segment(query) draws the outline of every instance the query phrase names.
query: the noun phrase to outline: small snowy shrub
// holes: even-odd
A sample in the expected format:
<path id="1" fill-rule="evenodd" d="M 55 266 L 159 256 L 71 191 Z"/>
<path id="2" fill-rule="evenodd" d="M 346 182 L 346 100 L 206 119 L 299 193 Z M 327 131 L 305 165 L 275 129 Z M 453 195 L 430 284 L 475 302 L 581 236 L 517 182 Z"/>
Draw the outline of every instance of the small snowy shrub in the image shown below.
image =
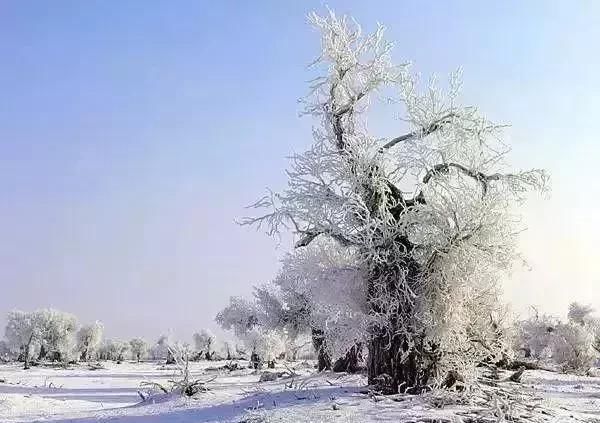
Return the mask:
<path id="1" fill-rule="evenodd" d="M 559 323 L 558 319 L 545 315 L 539 316 L 537 313 L 527 319 L 517 323 L 515 339 L 514 340 L 515 350 L 526 358 L 529 359 L 541 360 L 550 358 L 551 354 L 551 350 L 550 346 L 553 340 L 553 333 Z"/>
<path id="2" fill-rule="evenodd" d="M 568 314 L 568 322 L 562 322 L 558 319 L 545 315 L 540 316 L 537 312 L 527 319 L 517 323 L 514 349 L 523 354 L 525 359 L 533 359 L 539 361 L 543 361 L 560 366 L 562 370 L 567 372 L 584 373 L 593 365 L 598 356 L 600 344 L 600 325 L 597 318 L 592 316 L 593 309 L 589 306 L 579 304 L 574 302 L 570 304 Z"/>
<path id="3" fill-rule="evenodd" d="M 173 357 L 176 369 L 176 373 L 170 381 L 169 379 L 170 386 L 168 387 L 162 384 L 154 382 L 142 382 L 140 386 L 154 390 L 162 391 L 164 393 L 173 393 L 190 397 L 200 392 L 204 392 L 208 391 L 206 384 L 217 378 L 215 377 L 208 380 L 191 379 L 189 364 L 192 353 L 191 347 L 187 344 L 176 343 L 168 346 L 169 352 L 169 356 Z M 143 400 L 147 399 L 145 395 L 141 394 Z"/>
<path id="4" fill-rule="evenodd" d="M 555 363 L 561 365 L 562 369 L 568 372 L 583 373 L 587 371 L 593 364 L 597 355 L 593 347 L 594 337 L 592 333 L 586 327 L 569 322 L 565 324 L 558 324 L 552 335 L 551 348 L 552 358 Z"/>

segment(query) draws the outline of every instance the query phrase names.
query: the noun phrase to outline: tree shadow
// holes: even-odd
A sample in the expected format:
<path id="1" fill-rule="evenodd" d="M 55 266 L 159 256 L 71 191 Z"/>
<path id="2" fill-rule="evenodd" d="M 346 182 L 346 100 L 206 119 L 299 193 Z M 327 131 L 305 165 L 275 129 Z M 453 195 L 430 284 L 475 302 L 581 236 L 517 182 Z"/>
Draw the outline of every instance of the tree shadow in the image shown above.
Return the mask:
<path id="1" fill-rule="evenodd" d="M 356 387 L 343 388 L 338 386 L 330 388 L 321 388 L 254 393 L 232 402 L 195 408 L 189 408 L 176 410 L 170 409 L 161 409 L 159 414 L 155 414 L 158 410 L 148 410 L 151 414 L 143 412 L 145 407 L 152 407 L 152 404 L 142 403 L 121 409 L 138 409 L 143 413 L 137 414 L 124 413 L 119 416 L 99 416 L 80 418 L 71 418 L 60 420 L 53 420 L 54 423 L 89 423 L 109 420 L 115 423 L 162 423 L 170 421 L 202 423 L 207 422 L 226 422 L 241 417 L 250 410 L 269 410 L 285 408 L 296 405 L 311 405 L 330 402 L 334 399 L 355 397 L 364 388 Z"/>
<path id="2" fill-rule="evenodd" d="M 32 395 L 58 400 L 79 400 L 102 403 L 116 403 L 133 404 L 139 401 L 140 397 L 137 393 L 137 388 L 63 388 L 41 387 L 33 387 L 18 385 L 3 385 L 0 385 L 0 394 L 9 394 Z"/>

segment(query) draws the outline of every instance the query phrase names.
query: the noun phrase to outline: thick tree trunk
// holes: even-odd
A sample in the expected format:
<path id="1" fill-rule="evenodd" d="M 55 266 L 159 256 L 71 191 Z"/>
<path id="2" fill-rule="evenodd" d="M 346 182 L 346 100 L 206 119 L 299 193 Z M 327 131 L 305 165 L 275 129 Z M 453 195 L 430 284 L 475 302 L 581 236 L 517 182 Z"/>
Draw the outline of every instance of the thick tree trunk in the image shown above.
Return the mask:
<path id="1" fill-rule="evenodd" d="M 254 351 L 253 350 L 250 357 L 250 361 L 251 367 L 257 370 L 261 368 L 262 368 L 262 361 L 259 355 Z"/>
<path id="2" fill-rule="evenodd" d="M 38 360 L 40 361 L 46 358 L 47 352 L 47 351 L 43 344 L 40 347 L 40 351 L 38 356 Z"/>
<path id="3" fill-rule="evenodd" d="M 332 366 L 331 359 L 327 353 L 325 344 L 324 335 L 322 331 L 318 329 L 313 328 L 311 331 L 313 346 L 317 354 L 318 364 L 318 371 L 331 370 Z"/>
<path id="4" fill-rule="evenodd" d="M 379 334 L 372 337 L 369 346 L 368 369 L 368 382 L 377 390 L 384 394 L 409 393 L 418 393 L 428 381 L 423 379 L 421 364 L 415 351 L 409 353 L 407 343 L 403 342 L 403 338 L 399 336 L 394 337 L 391 341 L 386 334 Z M 406 358 L 403 361 L 399 358 L 408 351 Z"/>
<path id="5" fill-rule="evenodd" d="M 420 270 L 418 265 L 415 261 L 411 260 L 401 264 L 394 263 L 375 266 L 371 273 L 368 287 L 369 307 L 374 315 L 388 315 L 389 319 L 384 327 L 372 327 L 371 337 L 368 347 L 368 382 L 377 390 L 385 394 L 408 393 L 418 393 L 427 388 L 428 381 L 434 370 L 435 361 L 425 360 L 425 352 L 415 328 L 406 327 L 406 321 L 410 321 L 414 313 L 413 306 L 403 298 L 401 293 L 402 287 L 398 285 L 399 281 L 405 281 L 412 290 L 418 278 Z M 409 250 L 410 246 L 406 240 L 402 241 Z M 401 323 L 401 316 L 405 317 L 405 322 Z"/>
<path id="6" fill-rule="evenodd" d="M 24 368 L 25 370 L 30 368 L 29 361 L 30 350 L 33 339 L 33 334 L 32 334 L 29 339 L 28 342 L 25 347 L 24 356 Z"/>
<path id="7" fill-rule="evenodd" d="M 170 350 L 169 352 L 168 350 L 167 355 L 166 363 L 167 365 L 171 364 L 175 364 L 176 362 L 174 357 Z"/>
<path id="8" fill-rule="evenodd" d="M 360 362 L 362 358 L 362 344 L 357 344 L 348 351 L 345 356 L 338 359 L 333 363 L 330 356 L 327 351 L 325 338 L 324 339 L 322 330 L 312 328 L 312 340 L 314 348 L 317 353 L 318 365 L 318 371 L 328 370 L 332 370 L 335 372 L 341 372 L 354 373 L 358 371 Z"/>
<path id="9" fill-rule="evenodd" d="M 341 372 L 354 373 L 359 370 L 359 363 L 362 358 L 362 344 L 359 343 L 355 345 L 347 352 L 345 356 L 340 358 L 334 363 L 333 368 L 333 372 Z"/>

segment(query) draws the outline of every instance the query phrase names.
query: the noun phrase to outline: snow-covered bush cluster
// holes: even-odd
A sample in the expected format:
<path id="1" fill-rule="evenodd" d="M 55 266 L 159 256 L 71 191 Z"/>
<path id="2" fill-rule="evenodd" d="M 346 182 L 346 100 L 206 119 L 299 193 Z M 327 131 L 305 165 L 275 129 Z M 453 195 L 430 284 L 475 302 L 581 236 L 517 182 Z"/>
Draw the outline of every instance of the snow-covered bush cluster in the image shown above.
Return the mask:
<path id="1" fill-rule="evenodd" d="M 126 360 L 140 361 L 144 359 L 163 360 L 174 363 L 175 359 L 170 352 L 174 349 L 188 348 L 188 344 L 171 341 L 167 335 L 160 336 L 154 345 L 149 345 L 144 339 L 137 337 L 128 341 L 115 339 L 104 339 L 104 325 L 97 321 L 91 324 L 80 325 L 75 315 L 54 309 L 41 309 L 29 312 L 15 310 L 8 313 L 5 331 L 5 340 L 0 341 L 0 361 L 22 361 L 26 369 L 33 363 L 44 361 L 52 361 L 66 363 L 79 361 L 110 360 L 120 362 Z M 228 343 L 219 343 L 209 330 L 203 329 L 193 337 L 197 348 L 192 357 L 199 359 L 213 359 L 225 357 L 233 358 L 238 356 L 230 347 Z"/>
<path id="2" fill-rule="evenodd" d="M 554 317 L 539 314 L 537 310 L 528 318 L 517 323 L 514 344 L 516 350 L 521 357 L 543 363 L 558 365 L 563 371 L 583 373 L 590 369 L 596 362 L 600 356 L 600 320 L 593 315 L 594 309 L 590 306 L 574 302 L 570 304 L 566 322 Z"/>

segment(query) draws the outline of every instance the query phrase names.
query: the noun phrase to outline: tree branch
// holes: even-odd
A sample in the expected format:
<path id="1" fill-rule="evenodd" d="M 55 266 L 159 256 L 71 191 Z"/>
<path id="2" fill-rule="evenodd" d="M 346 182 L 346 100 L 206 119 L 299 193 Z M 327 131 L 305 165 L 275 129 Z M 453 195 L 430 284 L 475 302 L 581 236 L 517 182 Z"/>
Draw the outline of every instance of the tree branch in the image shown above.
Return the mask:
<path id="1" fill-rule="evenodd" d="M 478 181 L 482 184 L 483 190 L 483 196 L 487 193 L 488 186 L 488 182 L 494 180 L 499 180 L 503 175 L 496 173 L 497 174 L 487 175 L 478 171 L 474 171 L 460 164 L 450 162 L 452 163 L 443 163 L 435 165 L 432 169 L 428 170 L 426 174 L 423 179 L 423 183 L 427 184 L 436 173 L 446 173 L 452 168 L 457 169 L 466 175 Z"/>
<path id="2" fill-rule="evenodd" d="M 432 254 L 427 261 L 426 268 L 431 269 L 436 260 L 440 254 L 444 254 L 450 251 L 452 247 L 460 242 L 468 240 L 474 236 L 476 232 L 483 228 L 481 224 L 480 224 L 470 232 L 460 236 L 460 230 L 451 238 L 446 246 L 440 249 L 436 249 Z"/>
<path id="3" fill-rule="evenodd" d="M 366 92 L 360 92 L 359 94 L 354 97 L 344 106 L 340 108 L 333 113 L 335 117 L 340 117 L 345 114 L 349 112 L 355 105 L 361 99 L 366 95 Z"/>
<path id="4" fill-rule="evenodd" d="M 415 138 L 421 138 L 429 135 L 438 130 L 445 124 L 449 122 L 455 115 L 454 113 L 450 113 L 437 120 L 431 123 L 428 127 L 417 130 L 401 136 L 395 138 L 391 140 L 382 147 L 382 151 L 390 148 L 401 142 L 409 140 Z"/>
<path id="5" fill-rule="evenodd" d="M 324 230 L 322 231 L 305 231 L 304 235 L 301 239 L 297 241 L 294 247 L 296 248 L 305 247 L 309 245 L 312 241 L 320 235 L 327 235 L 334 239 L 344 246 L 352 245 L 354 243 L 340 234 L 336 234 L 329 230 Z"/>

